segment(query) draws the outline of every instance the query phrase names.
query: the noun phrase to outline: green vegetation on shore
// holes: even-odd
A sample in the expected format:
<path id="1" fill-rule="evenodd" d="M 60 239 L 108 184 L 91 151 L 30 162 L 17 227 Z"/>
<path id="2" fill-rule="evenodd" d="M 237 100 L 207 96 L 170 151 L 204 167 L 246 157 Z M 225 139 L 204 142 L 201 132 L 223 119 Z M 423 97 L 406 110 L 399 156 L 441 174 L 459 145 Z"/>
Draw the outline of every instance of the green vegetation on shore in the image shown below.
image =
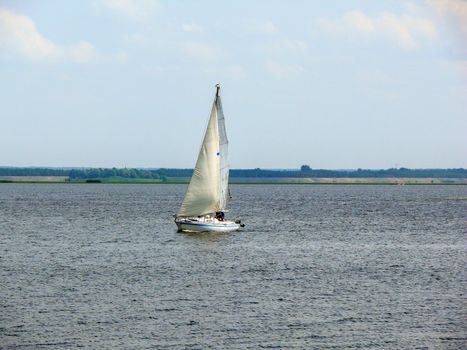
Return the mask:
<path id="1" fill-rule="evenodd" d="M 467 169 L 460 168 L 446 169 L 420 169 L 396 168 L 375 170 L 369 169 L 343 170 L 311 169 L 308 165 L 303 165 L 300 169 L 284 170 L 258 169 L 231 169 L 230 176 L 240 182 L 244 182 L 240 179 L 248 179 L 252 178 L 257 179 L 261 182 L 260 178 L 269 179 L 274 178 L 272 182 L 289 182 L 289 179 L 314 178 L 431 178 L 438 179 L 442 178 L 449 179 L 463 179 L 467 178 Z M 17 176 L 56 176 L 67 177 L 69 181 L 79 181 L 89 179 L 108 179 L 112 181 L 127 181 L 124 179 L 132 179 L 138 182 L 142 179 L 150 181 L 185 181 L 191 177 L 193 169 L 169 169 L 165 168 L 153 169 L 118 168 L 47 168 L 25 167 L 0 167 L 0 177 Z"/>
<path id="2" fill-rule="evenodd" d="M 382 181 L 364 182 L 259 182 L 241 182 L 231 181 L 230 185 L 281 185 L 317 186 L 324 185 L 333 185 L 366 186 L 371 185 L 398 186 L 427 186 L 450 185 L 467 185 L 467 182 L 438 182 L 434 183 L 424 182 L 386 182 Z M 115 179 L 92 179 L 84 180 L 58 181 L 40 181 L 28 180 L 24 181 L 6 180 L 0 180 L 0 184 L 84 184 L 144 184 L 159 185 L 182 184 L 188 185 L 189 181 L 166 181 L 142 179 L 134 178 L 136 179 L 125 179 L 121 180 Z"/>
<path id="3" fill-rule="evenodd" d="M 230 180 L 231 184 L 258 185 L 440 185 L 467 184 L 467 170 L 462 168 L 454 169 L 409 169 L 405 168 L 393 169 L 371 170 L 360 169 L 354 170 L 334 170 L 312 169 L 304 164 L 300 169 L 292 170 L 235 169 L 230 170 Z M 30 168 L 0 167 L 0 183 L 32 183 L 113 184 L 187 184 L 192 176 L 193 169 L 149 169 L 105 168 Z"/>

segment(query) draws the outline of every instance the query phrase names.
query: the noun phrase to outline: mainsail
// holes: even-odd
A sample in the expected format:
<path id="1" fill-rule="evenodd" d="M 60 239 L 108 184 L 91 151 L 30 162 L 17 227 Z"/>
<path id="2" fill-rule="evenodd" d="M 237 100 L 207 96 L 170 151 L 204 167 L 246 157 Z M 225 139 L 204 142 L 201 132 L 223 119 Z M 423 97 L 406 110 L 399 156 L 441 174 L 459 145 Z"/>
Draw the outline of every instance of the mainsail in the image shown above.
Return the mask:
<path id="1" fill-rule="evenodd" d="M 216 84 L 216 95 L 212 107 L 209 121 L 193 174 L 180 210 L 177 216 L 179 217 L 200 216 L 225 210 L 226 209 L 229 196 L 228 186 L 229 166 L 227 158 L 228 154 L 228 142 L 226 133 L 225 124 L 220 95 L 220 87 Z"/>

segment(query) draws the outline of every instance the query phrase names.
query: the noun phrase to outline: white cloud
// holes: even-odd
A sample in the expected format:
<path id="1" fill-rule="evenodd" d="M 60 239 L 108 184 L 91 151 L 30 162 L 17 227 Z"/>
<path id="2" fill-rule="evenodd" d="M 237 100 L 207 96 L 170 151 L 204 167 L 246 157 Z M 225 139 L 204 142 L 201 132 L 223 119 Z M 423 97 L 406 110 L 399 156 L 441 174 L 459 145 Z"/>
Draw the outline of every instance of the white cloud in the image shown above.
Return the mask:
<path id="1" fill-rule="evenodd" d="M 461 45 L 466 53 L 467 51 L 467 1 L 459 0 L 430 0 L 428 2 L 435 11 L 440 17 L 444 19 L 448 26 L 452 28 L 454 32 L 460 36 Z"/>
<path id="2" fill-rule="evenodd" d="M 318 22 L 319 27 L 324 30 L 335 34 L 344 35 L 362 35 L 371 38 L 386 38 L 395 42 L 403 49 L 409 50 L 417 48 L 421 39 L 433 39 L 436 35 L 436 29 L 433 23 L 429 19 L 415 17 L 407 14 L 397 15 L 390 12 L 384 12 L 376 17 L 371 17 L 360 11 L 355 10 L 345 13 L 342 17 L 333 20 L 329 19 L 320 19 Z"/>
<path id="3" fill-rule="evenodd" d="M 103 7 L 120 14 L 123 15 L 132 20 L 140 22 L 143 22 L 147 20 L 154 14 L 157 9 L 159 4 L 157 0 L 99 0 L 96 4 L 97 9 Z"/>
<path id="4" fill-rule="evenodd" d="M 268 61 L 265 65 L 266 69 L 275 76 L 279 78 L 291 78 L 300 74 L 304 72 L 304 68 L 302 66 L 294 64 L 290 65 L 291 64 L 283 64 L 273 61 Z"/>
<path id="5" fill-rule="evenodd" d="M 266 34 L 270 35 L 273 34 L 277 34 L 279 31 L 275 25 L 269 20 L 248 20 L 245 25 L 245 29 L 250 32 L 262 34 Z"/>
<path id="6" fill-rule="evenodd" d="M 462 32 L 467 34 L 467 2 L 463 0 L 430 0 L 429 2 L 433 8 L 438 11 L 439 14 L 449 16 L 453 18 L 458 22 L 459 28 Z"/>
<path id="7" fill-rule="evenodd" d="M 365 32 L 374 32 L 376 29 L 376 25 L 375 21 L 367 16 L 363 13 L 357 10 L 346 13 L 343 17 L 343 21 L 346 25 L 354 28 L 360 31 Z"/>
<path id="8" fill-rule="evenodd" d="M 219 55 L 219 51 L 215 48 L 207 43 L 201 42 L 187 42 L 181 45 L 182 51 L 192 57 L 209 61 L 213 61 L 217 59 Z"/>
<path id="9" fill-rule="evenodd" d="M 83 41 L 70 46 L 61 46 L 54 43 L 43 36 L 37 29 L 32 19 L 26 16 L 17 14 L 11 11 L 0 8 L 0 46 L 3 52 L 18 55 L 32 61 L 41 62 L 47 62 L 70 61 L 77 63 L 87 63 L 91 61 L 95 58 L 95 49 L 90 43 Z"/>
<path id="10" fill-rule="evenodd" d="M 200 26 L 192 23 L 193 24 L 183 24 L 182 26 L 182 30 L 186 32 L 202 32 L 203 30 L 204 29 Z"/>

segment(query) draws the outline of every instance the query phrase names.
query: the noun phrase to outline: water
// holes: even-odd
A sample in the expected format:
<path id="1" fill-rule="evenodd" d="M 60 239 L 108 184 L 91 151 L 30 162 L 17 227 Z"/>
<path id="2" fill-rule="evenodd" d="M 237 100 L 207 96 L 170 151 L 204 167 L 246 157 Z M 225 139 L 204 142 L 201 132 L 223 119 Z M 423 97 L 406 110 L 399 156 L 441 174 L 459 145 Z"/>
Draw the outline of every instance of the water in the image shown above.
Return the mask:
<path id="1" fill-rule="evenodd" d="M 285 348 L 291 349 L 461 349 L 467 341 L 465 301 L 466 226 L 465 221 L 467 186 L 232 186 L 234 198 L 232 215 L 241 216 L 246 224 L 244 231 L 227 234 L 177 234 L 171 217 L 179 207 L 186 187 L 182 185 L 86 185 L 4 184 L 0 187 L 0 349 L 152 349 L 223 349 Z"/>

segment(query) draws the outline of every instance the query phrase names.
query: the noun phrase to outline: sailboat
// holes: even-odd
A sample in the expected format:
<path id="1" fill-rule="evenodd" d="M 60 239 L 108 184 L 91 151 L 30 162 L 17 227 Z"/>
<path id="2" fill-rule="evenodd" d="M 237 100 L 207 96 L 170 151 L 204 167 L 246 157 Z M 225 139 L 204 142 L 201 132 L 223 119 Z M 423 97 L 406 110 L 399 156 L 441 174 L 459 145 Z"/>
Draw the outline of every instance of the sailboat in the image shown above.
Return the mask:
<path id="1" fill-rule="evenodd" d="M 226 210 L 230 196 L 228 185 L 229 176 L 228 151 L 228 143 L 223 112 L 220 95 L 220 85 L 217 83 L 215 97 L 212 106 L 210 117 L 192 177 L 180 209 L 174 219 L 179 231 L 194 232 L 225 232 L 234 231 L 244 226 L 239 219 L 235 220 L 226 220 L 224 214 Z"/>

